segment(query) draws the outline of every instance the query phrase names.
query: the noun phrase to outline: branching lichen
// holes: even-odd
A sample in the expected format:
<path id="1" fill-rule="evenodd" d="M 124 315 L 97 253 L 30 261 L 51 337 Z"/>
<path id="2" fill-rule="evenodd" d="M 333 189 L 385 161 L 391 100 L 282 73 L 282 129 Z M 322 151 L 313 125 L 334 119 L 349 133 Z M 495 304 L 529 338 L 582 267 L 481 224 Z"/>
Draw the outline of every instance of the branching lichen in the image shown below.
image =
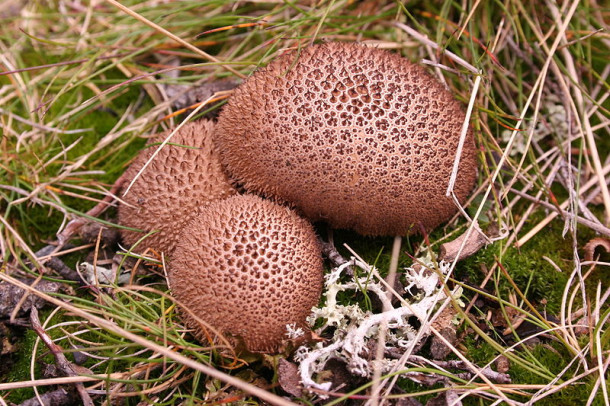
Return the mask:
<path id="1" fill-rule="evenodd" d="M 417 331 L 410 321 L 415 316 L 424 327 L 427 314 L 435 305 L 446 298 L 440 278 L 449 268 L 445 262 L 436 263 L 428 256 L 419 259 L 417 265 L 404 269 L 407 286 L 401 294 L 409 294 L 409 301 L 401 297 L 396 308 L 392 303 L 387 285 L 380 278 L 375 268 L 353 258 L 348 262 L 334 269 L 326 276 L 324 306 L 314 308 L 308 322 L 313 326 L 322 319 L 322 326 L 315 330 L 317 334 L 323 336 L 332 331 L 333 337 L 324 343 L 317 343 L 313 349 L 305 346 L 298 348 L 294 359 L 299 363 L 300 378 L 304 387 L 326 391 L 330 389 L 331 382 L 316 383 L 313 376 L 323 370 L 327 361 L 335 357 L 345 362 L 350 372 L 363 377 L 370 377 L 375 369 L 380 368 L 384 372 L 388 372 L 398 360 L 385 358 L 375 361 L 369 349 L 371 340 L 376 340 L 380 326 L 386 322 L 385 351 L 403 350 L 416 344 Z M 340 292 L 349 290 L 362 290 L 369 294 L 375 294 L 381 303 L 383 311 L 376 313 L 366 310 L 355 304 L 343 305 L 338 302 L 337 296 Z M 345 270 L 350 267 L 361 268 L 368 275 L 372 275 L 376 278 L 354 276 L 348 281 L 341 280 Z"/>

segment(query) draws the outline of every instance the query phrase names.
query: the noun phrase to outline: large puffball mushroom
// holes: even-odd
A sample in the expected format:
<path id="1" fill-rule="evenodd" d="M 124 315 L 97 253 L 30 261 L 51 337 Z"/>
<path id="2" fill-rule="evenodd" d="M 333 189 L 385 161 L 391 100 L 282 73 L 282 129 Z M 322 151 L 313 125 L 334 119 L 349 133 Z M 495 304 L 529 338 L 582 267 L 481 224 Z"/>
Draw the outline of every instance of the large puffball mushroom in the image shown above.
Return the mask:
<path id="1" fill-rule="evenodd" d="M 215 125 L 212 121 L 202 120 L 185 124 L 158 153 L 140 175 L 126 195 L 122 198 L 125 203 L 119 205 L 118 216 L 120 225 L 144 231 L 144 232 L 121 229 L 122 241 L 128 245 L 132 245 L 148 233 L 156 230 L 137 247 L 143 249 L 149 247 L 169 255 L 174 249 L 178 236 L 187 223 L 194 217 L 200 208 L 215 200 L 225 198 L 236 193 L 220 164 L 217 153 L 211 139 Z M 147 148 L 143 149 L 126 171 L 126 184 L 130 183 L 141 170 L 157 149 L 157 143 L 163 142 L 170 132 L 165 132 L 152 138 Z"/>
<path id="2" fill-rule="evenodd" d="M 364 235 L 404 235 L 419 223 L 428 230 L 449 219 L 457 210 L 451 198 L 445 196 L 465 116 L 461 106 L 444 86 L 421 67 L 391 52 L 348 43 L 326 43 L 287 53 L 255 73 L 236 90 L 220 114 L 216 139 L 222 161 L 232 176 L 247 189 L 294 205 L 313 221 L 324 220 L 336 228 L 351 228 Z M 464 202 L 474 185 L 476 178 L 476 152 L 472 131 L 468 130 L 454 190 L 459 201 Z"/>
<path id="3" fill-rule="evenodd" d="M 168 267 L 169 286 L 173 295 L 188 311 L 182 311 L 186 324 L 195 330 L 194 335 L 204 340 L 213 333 L 208 331 L 190 315 L 189 311 L 200 318 L 233 342 L 239 349 L 244 345 L 249 352 L 275 353 L 282 350 L 284 343 L 308 334 L 306 318 L 318 303 L 322 290 L 323 268 L 319 244 L 311 224 L 290 209 L 253 195 L 239 195 L 207 205 L 184 229 Z"/>

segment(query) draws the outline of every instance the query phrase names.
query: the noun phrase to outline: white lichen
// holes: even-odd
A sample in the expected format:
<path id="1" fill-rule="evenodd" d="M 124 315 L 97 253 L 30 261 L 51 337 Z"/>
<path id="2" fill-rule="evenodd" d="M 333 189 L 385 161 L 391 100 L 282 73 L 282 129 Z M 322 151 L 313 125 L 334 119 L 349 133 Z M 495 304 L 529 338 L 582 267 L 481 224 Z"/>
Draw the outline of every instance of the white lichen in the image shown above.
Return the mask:
<path id="1" fill-rule="evenodd" d="M 449 265 L 442 262 L 438 263 L 428 256 L 418 259 L 417 264 L 404 270 L 407 283 L 404 294 L 410 296 L 407 301 L 403 297 L 395 307 L 390 300 L 387 288 L 380 279 L 376 269 L 356 259 L 352 259 L 348 262 L 332 270 L 325 278 L 325 299 L 323 307 L 314 308 L 308 320 L 311 326 L 322 323 L 315 333 L 323 336 L 326 331 L 333 331 L 333 338 L 323 343 L 318 343 L 312 348 L 304 346 L 298 349 L 294 358 L 299 364 L 300 378 L 304 387 L 326 391 L 330 389 L 331 382 L 317 383 L 313 377 L 323 370 L 327 361 L 335 357 L 345 362 L 349 371 L 362 377 L 370 377 L 375 369 L 380 368 L 384 372 L 388 372 L 398 360 L 384 358 L 376 361 L 368 348 L 371 339 L 376 343 L 380 325 L 385 323 L 387 330 L 385 337 L 385 350 L 404 349 L 414 345 L 418 332 L 409 320 L 415 317 L 423 324 L 430 310 L 447 297 L 441 288 L 440 274 L 447 272 Z M 374 313 L 355 304 L 343 305 L 338 302 L 337 295 L 345 290 L 360 291 L 368 295 L 375 295 L 385 311 Z M 348 278 L 343 275 L 348 267 L 354 267 L 364 271 L 365 276 L 355 276 Z M 342 281 L 341 276 L 350 280 Z"/>
<path id="2" fill-rule="evenodd" d="M 121 285 L 129 283 L 131 275 L 130 271 L 123 271 L 119 273 L 118 278 L 116 278 L 116 267 L 108 268 L 97 265 L 91 264 L 87 262 L 78 264 L 76 270 L 84 281 L 88 284 L 93 286 L 114 284 Z"/>
<path id="3" fill-rule="evenodd" d="M 296 323 L 291 323 L 293 324 L 287 324 L 286 327 L 286 336 L 290 339 L 295 339 L 300 337 L 304 335 L 305 334 L 302 328 L 296 328 Z"/>

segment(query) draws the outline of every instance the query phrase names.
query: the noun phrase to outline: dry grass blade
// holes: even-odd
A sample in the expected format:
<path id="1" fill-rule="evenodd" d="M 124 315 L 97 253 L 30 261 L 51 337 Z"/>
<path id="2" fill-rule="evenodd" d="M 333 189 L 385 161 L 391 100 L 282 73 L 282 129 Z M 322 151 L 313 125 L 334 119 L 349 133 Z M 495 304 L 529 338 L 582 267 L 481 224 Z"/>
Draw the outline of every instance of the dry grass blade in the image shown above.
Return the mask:
<path id="1" fill-rule="evenodd" d="M 77 374 L 74 367 L 66 358 L 61 350 L 46 333 L 40 323 L 37 310 L 34 306 L 31 311 L 30 318 L 34 331 L 36 332 L 55 357 L 59 368 L 62 372 L 68 376 L 76 376 Z M 81 382 L 75 384 L 84 406 L 93 406 L 93 401 L 85 389 Z"/>
<path id="2" fill-rule="evenodd" d="M 605 276 L 610 266 L 607 238 L 610 234 L 610 120 L 609 11 L 600 0 L 483 2 L 416 2 L 332 0 L 312 1 L 177 1 L 30 2 L 0 1 L 0 229 L 0 306 L 6 317 L 0 321 L 3 349 L 0 359 L 0 405 L 40 399 L 55 385 L 81 385 L 94 403 L 227 403 L 330 404 L 357 402 L 379 405 L 416 403 L 538 405 L 610 403 L 609 366 L 610 287 Z M 149 250 L 140 256 L 94 235 L 90 241 L 81 226 L 99 223 L 112 228 L 121 192 L 134 193 L 122 185 L 121 175 L 151 134 L 168 131 L 167 145 L 177 124 L 202 117 L 213 120 L 233 91 L 201 93 L 196 90 L 228 81 L 236 85 L 288 51 L 327 41 L 356 42 L 383 49 L 421 63 L 449 89 L 467 112 L 461 142 L 470 124 L 478 149 L 478 185 L 453 220 L 424 236 L 414 234 L 395 239 L 367 238 L 337 230 L 333 235 L 338 244 L 324 247 L 337 268 L 326 270 L 344 290 L 328 297 L 336 302 L 317 313 L 334 308 L 372 325 L 368 335 L 357 335 L 358 321 L 316 331 L 335 317 L 319 318 L 312 327 L 322 340 L 297 350 L 295 358 L 283 360 L 300 369 L 303 353 L 333 356 L 308 364 L 317 370 L 289 396 L 269 378 L 280 373 L 271 358 L 245 363 L 227 350 L 228 342 L 198 344 L 180 322 L 180 304 L 170 297 L 163 272 L 166 259 Z M 79 358 L 91 373 L 41 380 L 40 363 L 67 364 L 46 350 L 54 344 L 72 365 Z M 41 339 L 26 324 L 30 303 L 41 297 L 59 307 L 30 314 Z M 454 179 L 459 178 L 459 147 L 442 191 L 452 196 Z M 106 270 L 130 285 L 99 285 Z M 413 280 L 434 280 L 435 302 Z M 57 283 L 61 288 L 56 297 L 36 291 L 47 283 Z M 360 344 L 333 342 L 338 335 L 361 337 Z M 448 245 L 454 252 L 449 264 L 437 255 Z M 434 303 L 415 317 L 422 297 Z M 405 316 L 381 322 L 380 314 Z M 456 335 L 445 335 L 448 322 Z M 210 336 L 223 336 L 210 325 Z"/>
<path id="3" fill-rule="evenodd" d="M 158 31 L 190 50 L 202 56 L 207 59 L 217 63 L 221 66 L 239 77 L 244 78 L 245 76 L 227 65 L 222 64 L 220 60 L 210 55 L 163 28 L 149 20 L 120 3 L 114 0 L 105 0 L 109 3 L 126 13 Z"/>
<path id="4" fill-rule="evenodd" d="M 293 406 L 295 404 L 287 400 L 218 370 L 206 365 L 197 362 L 172 351 L 163 346 L 148 340 L 142 337 L 120 328 L 113 322 L 88 313 L 70 304 L 43 293 L 5 274 L 0 274 L 0 280 L 1 280 L 19 287 L 30 294 L 35 295 L 92 323 L 100 327 L 119 334 L 126 338 L 168 358 L 215 378 L 234 386 L 262 399 L 272 404 L 282 406 Z"/>

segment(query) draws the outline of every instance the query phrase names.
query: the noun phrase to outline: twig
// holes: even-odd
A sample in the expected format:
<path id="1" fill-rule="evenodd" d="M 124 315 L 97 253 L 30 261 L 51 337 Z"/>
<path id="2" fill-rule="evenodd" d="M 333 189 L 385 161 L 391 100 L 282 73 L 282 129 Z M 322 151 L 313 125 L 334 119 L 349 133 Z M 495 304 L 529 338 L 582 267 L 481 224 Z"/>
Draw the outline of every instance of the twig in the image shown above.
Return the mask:
<path id="1" fill-rule="evenodd" d="M 116 196 L 122 187 L 126 180 L 126 176 L 124 172 L 115 182 L 109 192 L 101 202 L 85 213 L 91 217 L 97 217 L 109 207 L 110 207 L 116 198 Z M 64 246 L 68 240 L 78 233 L 82 226 L 86 224 L 88 220 L 84 218 L 78 218 L 69 222 L 62 232 L 57 235 L 58 245 L 58 249 Z"/>
<path id="2" fill-rule="evenodd" d="M 238 378 L 231 376 L 216 369 L 186 357 L 161 345 L 144 338 L 120 327 L 113 322 L 91 314 L 71 304 L 36 290 L 14 278 L 4 273 L 0 273 L 0 280 L 7 282 L 23 289 L 45 300 L 70 312 L 75 316 L 85 318 L 90 322 L 100 327 L 122 336 L 126 339 L 159 353 L 170 359 L 203 373 L 213 378 L 220 380 L 274 405 L 283 406 L 295 406 L 295 403 L 289 401 L 279 396 L 255 386 Z"/>
<path id="3" fill-rule="evenodd" d="M 323 255 L 332 263 L 334 267 L 340 266 L 348 262 L 338 251 L 332 242 L 326 242 L 319 238 L 319 243 L 321 247 Z"/>
<path id="4" fill-rule="evenodd" d="M 519 239 L 515 244 L 516 247 L 521 247 L 556 217 L 561 213 L 555 211 L 552 213 L 533 228 L 524 236 Z M 579 192 L 581 196 L 592 187 L 596 185 L 598 181 L 597 175 L 593 175 L 585 184 L 581 186 Z M 559 209 L 563 210 L 569 206 L 570 200 L 567 200 L 560 204 Z M 603 169 L 602 176 L 605 177 L 610 173 L 610 165 L 605 165 L 607 166 Z"/>
<path id="5" fill-rule="evenodd" d="M 80 283 L 84 283 L 77 272 L 66 265 L 62 260 L 57 257 L 51 257 L 46 263 L 45 261 L 45 266 L 55 271 L 66 280 L 75 281 Z"/>
<path id="6" fill-rule="evenodd" d="M 524 198 L 532 201 L 543 206 L 548 209 L 555 211 L 557 215 L 561 215 L 571 219 L 575 219 L 579 223 L 586 226 L 599 233 L 610 237 L 610 229 L 598 223 L 589 220 L 579 216 L 573 214 L 562 209 L 562 206 L 558 207 L 545 201 L 537 199 L 531 196 L 511 187 L 510 191 Z M 521 247 L 521 239 L 516 244 Z"/>
<path id="7" fill-rule="evenodd" d="M 411 362 L 427 363 L 437 368 L 448 369 L 453 369 L 470 370 L 468 364 L 460 360 L 439 360 L 431 361 L 421 356 L 416 355 L 412 355 L 408 361 Z M 511 379 L 509 375 L 504 373 L 500 373 L 493 371 L 490 367 L 480 368 L 481 374 L 498 383 L 505 384 L 511 383 Z"/>
<path id="8" fill-rule="evenodd" d="M 71 363 L 67 359 L 63 353 L 62 349 L 54 343 L 50 336 L 46 332 L 41 325 L 38 315 L 38 310 L 34 307 L 32 307 L 30 317 L 32 328 L 51 352 L 55 359 L 58 367 L 66 376 L 78 376 L 78 373 L 74 369 Z M 75 383 L 76 388 L 85 406 L 94 406 L 93 402 L 86 390 L 83 384 L 79 382 L 80 383 Z"/>

